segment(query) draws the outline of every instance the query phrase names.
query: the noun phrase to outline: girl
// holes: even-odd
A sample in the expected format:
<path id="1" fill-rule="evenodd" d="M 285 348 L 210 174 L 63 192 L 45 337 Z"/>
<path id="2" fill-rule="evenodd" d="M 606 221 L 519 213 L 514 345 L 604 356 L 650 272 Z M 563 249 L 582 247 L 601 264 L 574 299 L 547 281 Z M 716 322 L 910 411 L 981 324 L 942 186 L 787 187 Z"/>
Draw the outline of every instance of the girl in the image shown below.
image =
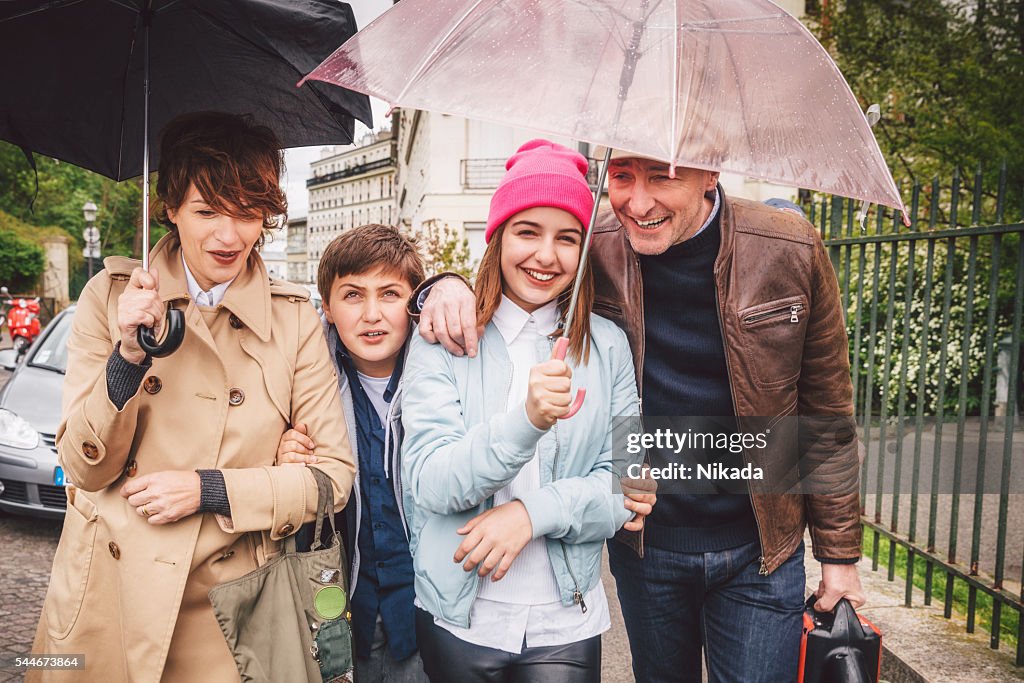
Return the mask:
<path id="1" fill-rule="evenodd" d="M 625 500 L 613 491 L 611 422 L 615 416 L 636 415 L 638 404 L 633 365 L 625 334 L 608 321 L 590 314 L 594 293 L 589 267 L 585 272 L 577 314 L 568 333 L 570 363 L 551 359 L 553 339 L 559 336 L 593 204 L 584 156 L 544 139 L 525 143 L 506 163 L 507 172 L 492 199 L 486 233 L 488 245 L 477 276 L 477 314 L 484 331 L 477 357 L 456 357 L 414 335 L 407 363 L 403 417 L 403 487 L 414 559 L 418 638 L 426 672 L 432 681 L 587 682 L 600 680 L 600 634 L 611 626 L 600 574 L 602 543 L 624 525 L 639 529 L 654 496 Z M 582 408 L 573 418 L 560 421 L 570 405 L 573 381 L 589 391 Z"/>

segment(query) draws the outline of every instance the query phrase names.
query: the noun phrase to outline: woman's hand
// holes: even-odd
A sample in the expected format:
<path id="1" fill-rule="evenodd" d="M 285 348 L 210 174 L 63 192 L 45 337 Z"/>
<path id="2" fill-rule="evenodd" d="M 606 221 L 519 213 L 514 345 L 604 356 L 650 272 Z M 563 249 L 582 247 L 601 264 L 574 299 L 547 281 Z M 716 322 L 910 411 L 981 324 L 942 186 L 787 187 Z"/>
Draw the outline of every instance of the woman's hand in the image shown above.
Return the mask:
<path id="1" fill-rule="evenodd" d="M 165 307 L 159 296 L 159 276 L 156 269 L 151 269 L 148 273 L 141 268 L 134 268 L 128 284 L 118 299 L 118 325 L 121 335 L 120 355 L 127 361 L 137 365 L 145 362 L 146 352 L 138 345 L 137 332 L 139 326 L 153 328 L 154 334 L 158 335 L 164 321 Z"/>
<path id="2" fill-rule="evenodd" d="M 539 429 L 547 430 L 563 415 L 567 412 L 571 402 L 571 385 L 572 369 L 562 360 L 549 360 L 532 366 L 529 377 L 529 385 L 526 402 L 527 415 L 532 424 Z"/>
<path id="3" fill-rule="evenodd" d="M 521 501 L 514 500 L 486 511 L 472 519 L 456 532 L 466 537 L 455 553 L 454 562 L 459 563 L 466 560 L 463 566 L 465 571 L 470 572 L 479 565 L 478 574 L 482 578 L 493 572 L 492 581 L 498 581 L 507 573 L 513 561 L 533 537 L 532 524 L 528 512 Z"/>
<path id="4" fill-rule="evenodd" d="M 282 435 L 278 450 L 276 464 L 280 465 L 297 464 L 303 465 L 318 463 L 317 458 L 314 453 L 316 446 L 312 439 L 308 437 L 308 427 L 303 423 L 298 423 L 293 428 L 288 430 Z"/>
<path id="5" fill-rule="evenodd" d="M 146 517 L 150 524 L 158 525 L 171 523 L 198 512 L 201 500 L 201 487 L 199 475 L 194 471 L 171 470 L 159 472 L 130 479 L 121 489 L 121 494 L 140 516 Z"/>

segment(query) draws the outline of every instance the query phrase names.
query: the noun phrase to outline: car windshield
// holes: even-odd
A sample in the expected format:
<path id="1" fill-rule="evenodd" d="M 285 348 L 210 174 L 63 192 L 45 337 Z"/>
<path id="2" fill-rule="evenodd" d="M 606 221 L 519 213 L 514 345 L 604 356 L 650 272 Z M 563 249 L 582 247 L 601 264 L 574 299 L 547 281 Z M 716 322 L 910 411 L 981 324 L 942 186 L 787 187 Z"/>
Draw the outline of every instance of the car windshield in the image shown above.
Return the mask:
<path id="1" fill-rule="evenodd" d="M 53 370 L 62 373 L 66 372 L 68 352 L 67 347 L 68 338 L 72 328 L 72 315 L 67 314 L 60 317 L 51 323 L 52 329 L 48 330 L 46 336 L 28 359 L 29 365 Z"/>

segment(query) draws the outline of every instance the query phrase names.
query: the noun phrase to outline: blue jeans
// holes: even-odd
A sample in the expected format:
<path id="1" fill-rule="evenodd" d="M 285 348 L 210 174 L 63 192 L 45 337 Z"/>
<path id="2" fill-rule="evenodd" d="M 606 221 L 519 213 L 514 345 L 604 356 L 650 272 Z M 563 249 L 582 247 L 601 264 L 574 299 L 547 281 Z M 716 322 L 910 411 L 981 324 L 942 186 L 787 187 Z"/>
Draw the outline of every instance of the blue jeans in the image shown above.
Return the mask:
<path id="1" fill-rule="evenodd" d="M 710 683 L 782 683 L 796 681 L 804 604 L 805 577 L 802 542 L 792 556 L 769 576 L 758 575 L 760 550 L 758 541 L 728 550 L 703 553 L 682 553 L 646 546 L 643 560 L 628 546 L 609 540 L 610 567 L 615 580 L 631 650 L 634 675 L 638 683 L 701 683 L 701 648 L 704 647 Z"/>

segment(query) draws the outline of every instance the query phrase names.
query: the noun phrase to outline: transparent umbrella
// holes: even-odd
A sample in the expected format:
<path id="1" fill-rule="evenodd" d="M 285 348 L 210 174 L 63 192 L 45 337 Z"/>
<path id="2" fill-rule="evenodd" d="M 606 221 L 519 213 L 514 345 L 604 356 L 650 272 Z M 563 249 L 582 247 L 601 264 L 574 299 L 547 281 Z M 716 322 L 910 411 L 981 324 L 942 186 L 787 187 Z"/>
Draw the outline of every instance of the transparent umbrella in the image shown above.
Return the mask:
<path id="1" fill-rule="evenodd" d="M 613 147 L 684 166 L 734 173 L 902 208 L 902 200 L 860 106 L 831 57 L 799 21 L 768 0 L 403 0 L 346 42 L 303 80 L 323 80 L 377 97 L 395 106 L 428 110 L 496 122 Z"/>
<path id="2" fill-rule="evenodd" d="M 860 106 L 832 58 L 800 22 L 768 0 L 403 0 L 346 42 L 303 80 L 322 80 L 377 97 L 393 105 L 481 119 L 603 145 L 618 149 L 682 166 L 728 172 L 903 208 L 901 197 Z M 579 276 L 565 321 L 567 329 L 576 305 Z M 588 231 L 580 272 L 584 264 L 592 231 Z M 603 166 L 596 191 L 601 192 L 606 170 Z"/>

